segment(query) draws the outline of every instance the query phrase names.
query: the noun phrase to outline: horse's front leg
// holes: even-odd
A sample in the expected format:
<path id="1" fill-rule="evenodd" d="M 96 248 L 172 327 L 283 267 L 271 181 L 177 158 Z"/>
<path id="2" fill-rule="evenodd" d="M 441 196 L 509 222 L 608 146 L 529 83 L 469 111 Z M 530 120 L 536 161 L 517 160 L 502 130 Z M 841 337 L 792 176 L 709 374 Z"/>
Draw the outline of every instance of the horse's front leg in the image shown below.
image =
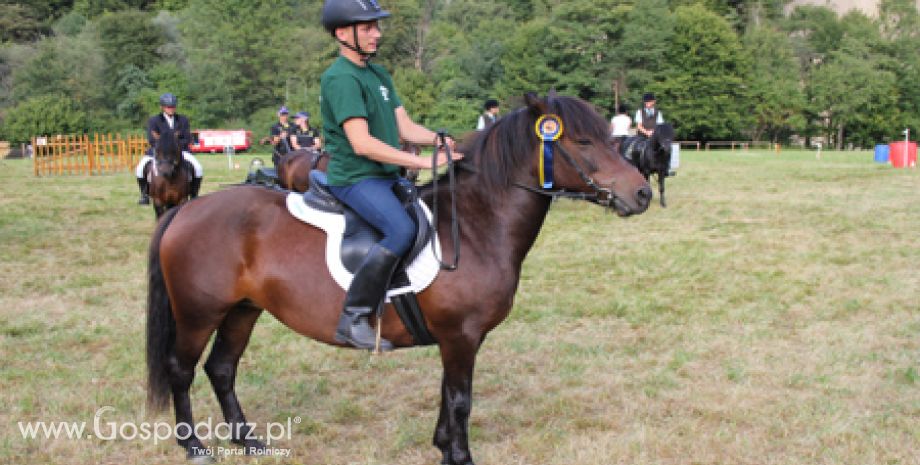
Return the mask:
<path id="1" fill-rule="evenodd" d="M 442 386 L 442 395 L 441 410 L 433 442 L 443 453 L 442 465 L 474 465 L 469 448 L 468 439 L 468 421 L 472 405 L 472 382 L 475 360 L 480 341 L 460 336 L 460 340 L 443 341 L 440 345 L 444 375 Z"/>
<path id="2" fill-rule="evenodd" d="M 658 176 L 659 191 L 660 199 L 660 203 L 661 207 L 667 208 L 665 197 L 665 179 L 667 176 L 667 169 L 666 169 L 659 172 L 657 178 Z"/>
<path id="3" fill-rule="evenodd" d="M 447 413 L 448 409 L 447 405 L 446 376 L 442 379 L 441 390 L 441 399 L 438 419 L 433 440 L 433 445 L 441 451 L 443 456 L 440 464 L 445 465 L 449 463 L 450 432 L 448 426 Z"/>

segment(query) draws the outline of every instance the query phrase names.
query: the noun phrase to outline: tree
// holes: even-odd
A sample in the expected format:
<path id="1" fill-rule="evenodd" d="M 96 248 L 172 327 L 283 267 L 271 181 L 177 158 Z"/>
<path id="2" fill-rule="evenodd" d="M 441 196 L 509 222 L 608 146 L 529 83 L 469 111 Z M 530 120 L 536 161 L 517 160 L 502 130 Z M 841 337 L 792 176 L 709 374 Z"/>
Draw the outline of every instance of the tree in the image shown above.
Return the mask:
<path id="1" fill-rule="evenodd" d="M 190 0 L 188 8 L 183 11 L 180 29 L 188 56 L 190 69 L 191 105 L 200 113 L 202 124 L 215 124 L 233 117 L 246 117 L 248 112 L 277 101 L 277 95 L 283 95 L 285 79 L 295 67 L 297 57 L 293 56 L 291 47 L 294 30 L 291 15 L 294 10 L 292 0 Z"/>
<path id="2" fill-rule="evenodd" d="M 530 91 L 544 92 L 550 88 L 555 88 L 561 93 L 577 96 L 601 107 L 611 107 L 614 98 L 611 84 L 615 71 L 610 64 L 619 51 L 612 44 L 619 42 L 623 31 L 623 18 L 630 7 L 624 2 L 614 0 L 580 1 L 564 2 L 553 9 L 552 17 L 548 20 L 537 19 L 519 29 L 517 34 L 509 42 L 507 51 L 503 59 L 504 79 L 500 87 L 505 95 L 520 95 Z"/>
<path id="3" fill-rule="evenodd" d="M 53 20 L 70 11 L 74 4 L 74 0 L 30 0 L 27 2 L 5 0 L 3 3 L 21 4 L 25 3 L 34 10 L 39 18 L 47 18 Z"/>
<path id="4" fill-rule="evenodd" d="M 877 141 L 896 136 L 900 131 L 898 122 L 901 118 L 898 108 L 898 91 L 895 74 L 885 68 L 891 68 L 891 60 L 885 53 L 886 46 L 877 24 L 860 12 L 852 12 L 837 20 L 835 25 L 829 24 L 826 18 L 821 18 L 820 24 L 826 29 L 835 31 L 839 39 L 821 58 L 814 63 L 809 74 L 807 90 L 809 95 L 808 115 L 820 130 L 827 131 L 828 138 L 841 150 L 848 142 L 857 145 L 870 145 Z"/>
<path id="5" fill-rule="evenodd" d="M 124 10 L 113 13 L 105 13 L 95 20 L 99 44 L 102 49 L 107 71 L 113 74 L 127 66 L 132 65 L 142 70 L 149 70 L 159 59 L 157 51 L 165 42 L 161 29 L 154 24 L 149 14 L 138 10 Z"/>
<path id="6" fill-rule="evenodd" d="M 666 58 L 674 33 L 674 18 L 667 6 L 667 0 L 647 0 L 642 2 L 641 7 L 633 8 L 627 15 L 622 38 L 615 46 L 616 53 L 611 63 L 615 69 L 613 85 L 617 86 L 619 100 L 617 104 L 624 101 L 638 103 L 643 92 L 653 83 L 664 79 L 668 70 Z"/>
<path id="7" fill-rule="evenodd" d="M 547 32 L 549 20 L 538 18 L 518 28 L 509 40 L 506 53 L 502 59 L 502 66 L 504 70 L 504 75 L 498 86 L 498 90 L 501 95 L 510 96 L 522 95 L 528 92 L 544 92 L 561 81 L 561 75 L 544 57 L 543 52 L 552 46 L 552 40 Z"/>
<path id="8" fill-rule="evenodd" d="M 787 20 L 783 22 L 785 28 L 794 39 L 794 48 L 802 66 L 806 71 L 812 65 L 821 61 L 829 53 L 837 48 L 843 36 L 843 30 L 835 12 L 826 7 L 820 6 L 801 5 L 795 8 Z"/>
<path id="9" fill-rule="evenodd" d="M 46 95 L 30 98 L 11 109 L 4 121 L 3 130 L 3 136 L 14 143 L 25 143 L 35 136 L 47 136 L 61 134 L 83 134 L 88 127 L 86 114 L 78 108 L 73 100 L 63 95 Z"/>
<path id="10" fill-rule="evenodd" d="M 882 32 L 889 40 L 885 54 L 892 58 L 884 68 L 894 74 L 899 97 L 897 103 L 901 118 L 900 125 L 910 128 L 912 134 L 918 134 L 920 130 L 920 92 L 916 91 L 920 88 L 920 33 L 916 26 L 920 18 L 917 4 L 910 0 L 883 0 L 880 5 L 879 21 Z"/>
<path id="11" fill-rule="evenodd" d="M 76 0 L 74 3 L 74 10 L 89 18 L 93 18 L 107 12 L 114 12 L 131 9 L 148 9 L 154 6 L 158 2 L 151 0 Z"/>
<path id="12" fill-rule="evenodd" d="M 38 12 L 34 8 L 19 4 L 14 4 L 0 3 L 0 43 L 8 41 L 19 42 L 27 42 L 36 40 L 49 31 L 41 20 Z"/>
<path id="13" fill-rule="evenodd" d="M 518 25 L 514 12 L 509 5 L 503 3 L 468 0 L 454 0 L 443 10 L 439 20 L 433 24 L 428 49 L 437 57 L 432 63 L 432 77 L 440 86 L 445 99 L 458 99 L 475 102 L 465 113 L 472 111 L 475 115 L 486 98 L 496 97 L 495 88 L 505 73 L 501 62 L 507 48 L 508 31 L 513 31 Z"/>
<path id="14" fill-rule="evenodd" d="M 916 26 L 920 18 L 920 12 L 915 1 L 909 0 L 882 0 L 879 5 L 879 23 L 883 32 L 887 37 L 895 39 L 906 38 L 914 38 L 920 36 L 920 32 Z"/>
<path id="15" fill-rule="evenodd" d="M 864 146 L 871 145 L 877 141 L 890 139 L 897 136 L 900 131 L 891 121 L 897 121 L 898 115 L 896 110 L 897 93 L 894 74 L 882 71 L 870 60 L 847 51 L 832 52 L 828 62 L 816 70 L 810 80 L 809 91 L 813 104 L 813 112 L 819 114 L 819 121 L 826 121 L 825 127 L 830 130 L 838 149 L 844 148 L 847 141 Z"/>
<path id="16" fill-rule="evenodd" d="M 728 139 L 738 137 L 742 130 L 750 124 L 749 111 L 750 107 L 749 94 L 744 81 L 749 71 L 749 59 L 744 53 L 737 35 L 726 20 L 700 5 L 695 4 L 678 8 L 675 12 L 675 31 L 670 48 L 666 56 L 669 71 L 665 80 L 652 85 L 650 90 L 656 91 L 661 107 L 675 127 L 679 137 L 699 140 Z"/>
<path id="17" fill-rule="evenodd" d="M 752 113 L 754 124 L 751 130 L 752 140 L 761 140 L 765 137 L 774 142 L 778 142 L 795 132 L 805 129 L 805 119 L 803 115 L 805 103 L 798 63 L 787 35 L 767 27 L 751 27 L 745 35 L 743 43 L 748 55 L 752 57 L 750 74 L 746 80 L 752 105 Z"/>

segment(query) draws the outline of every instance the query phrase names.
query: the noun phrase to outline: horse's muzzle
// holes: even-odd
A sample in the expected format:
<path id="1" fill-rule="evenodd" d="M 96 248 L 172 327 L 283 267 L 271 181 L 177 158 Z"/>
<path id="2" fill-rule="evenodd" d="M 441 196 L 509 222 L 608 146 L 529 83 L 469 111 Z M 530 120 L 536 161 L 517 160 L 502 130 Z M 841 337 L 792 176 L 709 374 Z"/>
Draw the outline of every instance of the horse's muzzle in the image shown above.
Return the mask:
<path id="1" fill-rule="evenodd" d="M 612 201 L 608 207 L 615 211 L 619 216 L 624 217 L 642 213 L 647 210 L 652 198 L 653 193 L 650 187 L 646 185 L 638 189 L 634 195 L 634 205 L 631 205 L 630 203 L 618 196 L 612 195 Z"/>

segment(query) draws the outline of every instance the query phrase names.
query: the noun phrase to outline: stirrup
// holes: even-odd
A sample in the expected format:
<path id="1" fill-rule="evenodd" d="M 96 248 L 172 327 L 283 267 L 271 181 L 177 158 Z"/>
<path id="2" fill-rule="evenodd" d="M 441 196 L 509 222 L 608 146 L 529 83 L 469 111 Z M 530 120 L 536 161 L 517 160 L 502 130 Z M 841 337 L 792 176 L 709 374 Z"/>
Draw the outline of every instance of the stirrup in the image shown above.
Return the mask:
<path id="1" fill-rule="evenodd" d="M 355 348 L 372 351 L 376 351 L 378 339 L 376 332 L 370 325 L 366 316 L 358 317 L 353 319 L 343 315 L 341 319 L 348 319 L 347 326 L 343 329 L 341 320 L 334 337 L 335 341 L 340 343 L 347 344 Z M 363 340 L 359 340 L 355 337 L 354 330 L 362 327 L 366 327 L 366 332 L 370 334 L 370 341 Z M 385 352 L 395 349 L 393 345 L 390 341 L 381 338 L 379 341 L 380 352 Z"/>

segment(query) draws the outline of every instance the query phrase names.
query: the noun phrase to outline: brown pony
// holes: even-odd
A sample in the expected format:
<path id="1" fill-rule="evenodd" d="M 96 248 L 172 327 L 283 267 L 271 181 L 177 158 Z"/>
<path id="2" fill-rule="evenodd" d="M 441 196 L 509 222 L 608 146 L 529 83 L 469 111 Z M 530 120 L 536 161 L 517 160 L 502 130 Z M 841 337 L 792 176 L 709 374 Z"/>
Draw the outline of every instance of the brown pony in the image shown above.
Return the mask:
<path id="1" fill-rule="evenodd" d="M 250 431 L 234 389 L 238 363 L 263 308 L 296 332 L 326 344 L 342 346 L 333 339 L 345 295 L 326 269 L 324 232 L 292 217 L 285 207 L 286 193 L 257 186 L 241 186 L 213 193 L 168 213 L 157 227 L 150 246 L 147 337 L 148 401 L 151 412 L 167 407 L 171 392 L 177 424 L 194 425 L 189 391 L 200 356 L 216 331 L 213 347 L 204 366 L 228 424 L 232 426 L 233 441 L 252 453 L 266 446 L 247 435 Z M 525 107 L 516 110 L 473 138 L 463 160 L 457 164 L 455 199 L 460 230 L 461 259 L 455 272 L 442 272 L 418 298 L 427 325 L 439 346 L 443 367 L 442 398 L 433 443 L 443 453 L 443 465 L 473 465 L 468 442 L 468 421 L 472 405 L 472 380 L 477 352 L 488 333 L 506 318 L 512 307 L 524 259 L 536 239 L 555 195 L 578 196 L 613 209 L 622 217 L 645 212 L 652 195 L 646 180 L 623 157 L 613 156 L 607 141 L 607 124 L 592 106 L 578 99 L 551 95 L 543 100 L 529 94 Z M 538 116 L 551 112 L 564 121 L 564 133 L 556 145 L 554 190 L 544 191 L 538 185 L 538 141 L 534 128 Z M 398 347 L 413 347 L 414 341 L 389 305 L 382 319 L 382 336 Z M 200 439 L 180 428 L 178 440 L 190 459 L 199 459 L 204 450 Z M 438 198 L 442 211 L 448 211 L 452 195 L 442 181 Z M 434 187 L 430 184 L 420 187 L 421 198 L 431 205 Z M 443 250 L 453 250 L 450 234 L 440 236 Z M 450 218 L 441 216 L 438 227 L 442 232 L 449 229 Z"/>
<path id="2" fill-rule="evenodd" d="M 299 192 L 306 192 L 309 187 L 309 171 L 316 169 L 325 171 L 329 161 L 329 154 L 311 149 L 299 149 L 287 153 L 280 158 L 277 168 L 277 174 L 280 186 L 287 189 Z M 421 151 L 419 146 L 412 144 L 403 144 L 402 150 L 419 156 Z M 415 180 L 414 175 L 409 178 Z"/>
<path id="3" fill-rule="evenodd" d="M 149 195 L 152 199 L 156 217 L 159 218 L 169 209 L 180 205 L 188 201 L 190 194 L 190 185 L 193 175 L 191 166 L 185 162 L 179 146 L 177 133 L 168 130 L 163 134 L 152 133 L 156 143 L 154 149 L 154 160 L 144 168 L 144 176 L 148 179 Z"/>
<path id="4" fill-rule="evenodd" d="M 278 162 L 277 171 L 280 184 L 283 188 L 299 192 L 306 192 L 309 186 L 309 172 L 314 169 L 318 169 L 325 171 L 329 161 L 329 154 L 311 149 L 300 149 L 291 151 L 282 156 Z"/>

